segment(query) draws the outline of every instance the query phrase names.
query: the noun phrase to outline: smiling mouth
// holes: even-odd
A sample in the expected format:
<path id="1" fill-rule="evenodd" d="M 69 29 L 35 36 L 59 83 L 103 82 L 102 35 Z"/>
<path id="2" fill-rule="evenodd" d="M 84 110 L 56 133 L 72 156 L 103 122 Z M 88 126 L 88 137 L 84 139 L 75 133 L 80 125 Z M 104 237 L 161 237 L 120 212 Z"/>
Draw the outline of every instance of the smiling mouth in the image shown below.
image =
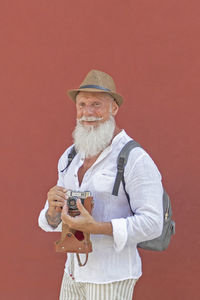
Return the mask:
<path id="1" fill-rule="evenodd" d="M 87 117 L 81 117 L 83 118 L 79 119 L 79 123 L 80 122 L 83 124 L 88 125 L 92 125 L 96 124 L 103 119 L 102 117 L 96 118 L 98 117 L 89 117 L 85 118 Z"/>
<path id="2" fill-rule="evenodd" d="M 98 120 L 83 120 L 80 122 L 85 123 L 95 123 L 100 121 Z"/>
<path id="3" fill-rule="evenodd" d="M 83 124 L 81 125 L 86 126 L 97 126 L 99 122 L 99 120 L 91 121 L 86 121 L 84 120 L 80 122 Z"/>

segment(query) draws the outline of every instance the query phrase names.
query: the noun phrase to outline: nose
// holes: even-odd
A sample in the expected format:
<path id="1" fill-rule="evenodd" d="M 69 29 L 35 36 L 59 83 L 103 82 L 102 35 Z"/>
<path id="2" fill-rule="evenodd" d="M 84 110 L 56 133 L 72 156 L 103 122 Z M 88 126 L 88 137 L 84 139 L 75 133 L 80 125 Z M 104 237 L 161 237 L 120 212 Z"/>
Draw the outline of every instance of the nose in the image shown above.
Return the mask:
<path id="1" fill-rule="evenodd" d="M 90 105 L 86 105 L 83 109 L 83 115 L 88 116 L 90 116 L 94 114 L 94 110 L 92 106 Z"/>

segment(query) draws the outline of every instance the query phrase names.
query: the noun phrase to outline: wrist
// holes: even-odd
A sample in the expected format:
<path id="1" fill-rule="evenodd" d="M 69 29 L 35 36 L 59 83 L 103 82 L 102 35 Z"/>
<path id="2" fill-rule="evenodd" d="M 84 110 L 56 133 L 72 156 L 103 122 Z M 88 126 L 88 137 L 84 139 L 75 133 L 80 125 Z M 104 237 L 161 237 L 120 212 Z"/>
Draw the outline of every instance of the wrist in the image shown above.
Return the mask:
<path id="1" fill-rule="evenodd" d="M 100 234 L 111 235 L 111 236 L 113 235 L 113 231 L 111 222 L 95 222 L 94 227 L 93 225 L 93 229 L 91 233 L 94 234 Z"/>
<path id="2" fill-rule="evenodd" d="M 51 216 L 49 217 L 53 217 L 57 214 L 54 208 L 52 209 L 53 208 L 48 208 L 47 212 L 46 210 L 46 215 Z"/>
<path id="3" fill-rule="evenodd" d="M 61 220 L 61 213 L 59 212 L 54 211 L 56 210 L 52 211 L 51 209 L 48 209 L 46 212 L 45 217 L 46 215 L 46 219 L 48 223 L 48 224 L 54 228 L 55 228 L 60 224 Z"/>

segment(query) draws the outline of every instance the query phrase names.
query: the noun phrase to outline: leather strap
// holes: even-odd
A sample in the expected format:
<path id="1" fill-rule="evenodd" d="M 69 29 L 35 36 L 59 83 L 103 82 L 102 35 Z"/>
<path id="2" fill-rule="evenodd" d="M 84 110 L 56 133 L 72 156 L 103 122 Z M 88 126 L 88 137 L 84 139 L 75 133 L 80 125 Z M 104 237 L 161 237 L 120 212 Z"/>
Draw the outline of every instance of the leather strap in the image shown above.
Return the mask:
<path id="1" fill-rule="evenodd" d="M 81 262 L 80 257 L 78 253 L 76 253 L 77 258 L 79 266 L 82 267 L 80 266 L 85 266 L 88 260 L 88 253 L 86 253 L 86 258 L 84 263 Z"/>
<path id="2" fill-rule="evenodd" d="M 124 169 L 128 159 L 129 154 L 132 149 L 136 147 L 141 147 L 136 141 L 132 140 L 130 140 L 121 150 L 118 156 L 117 163 L 117 172 L 113 188 L 112 195 L 117 196 L 118 196 L 119 187 L 121 182 L 122 181 L 126 196 L 128 195 L 126 192 L 125 188 L 124 173 Z M 128 196 L 127 198 L 129 198 Z"/>

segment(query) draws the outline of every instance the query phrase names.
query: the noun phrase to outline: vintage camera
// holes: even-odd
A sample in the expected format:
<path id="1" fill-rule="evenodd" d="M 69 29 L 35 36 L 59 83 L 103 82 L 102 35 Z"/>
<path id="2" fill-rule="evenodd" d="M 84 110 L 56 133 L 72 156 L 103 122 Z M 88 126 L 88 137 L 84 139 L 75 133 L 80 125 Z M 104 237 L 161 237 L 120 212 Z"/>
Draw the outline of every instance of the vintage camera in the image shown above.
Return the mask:
<path id="1" fill-rule="evenodd" d="M 72 191 L 68 190 L 66 194 L 68 196 L 67 203 L 69 211 L 69 215 L 74 216 L 79 215 L 80 213 L 77 207 L 77 200 L 80 199 L 82 204 L 84 207 L 87 206 L 85 201 L 90 197 L 91 197 L 91 193 L 89 191 L 83 192 Z M 87 207 L 86 208 L 87 210 Z"/>

